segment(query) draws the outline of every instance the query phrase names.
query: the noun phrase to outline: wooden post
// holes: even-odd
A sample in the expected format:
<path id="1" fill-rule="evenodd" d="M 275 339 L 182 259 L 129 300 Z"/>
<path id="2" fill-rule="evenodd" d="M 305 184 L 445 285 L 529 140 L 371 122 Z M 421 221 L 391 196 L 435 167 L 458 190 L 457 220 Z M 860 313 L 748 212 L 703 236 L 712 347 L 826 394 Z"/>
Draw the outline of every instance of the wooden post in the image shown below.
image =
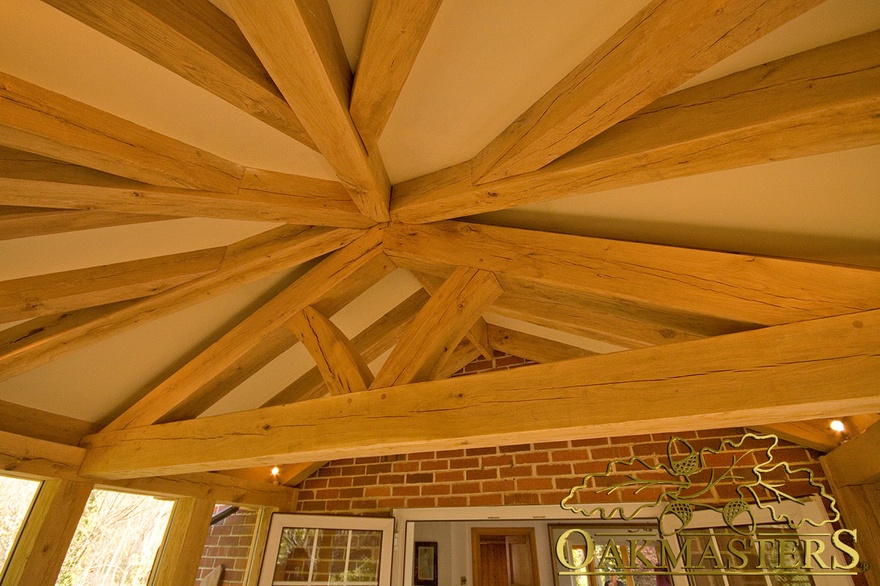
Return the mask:
<path id="1" fill-rule="evenodd" d="M 214 507 L 214 502 L 206 499 L 182 498 L 175 505 L 167 533 L 150 582 L 151 586 L 171 586 L 196 583 L 199 564 L 207 538 Z"/>
<path id="2" fill-rule="evenodd" d="M 258 509 L 258 516 L 254 531 L 247 568 L 244 581 L 245 586 L 257 586 L 258 584 L 262 561 L 267 543 L 268 536 L 272 515 L 280 510 L 276 508 L 265 507 Z"/>
<path id="3" fill-rule="evenodd" d="M 869 586 L 880 586 L 880 550 L 876 546 L 880 541 L 880 468 L 876 455 L 880 445 L 880 423 L 876 423 L 863 433 L 832 451 L 820 460 L 840 509 L 846 526 L 857 531 L 858 537 L 856 548 L 860 555 L 861 562 L 867 563 L 872 568 L 863 574 Z"/>
<path id="4" fill-rule="evenodd" d="M 42 483 L 16 546 L 11 554 L 6 571 L 2 578 L 2 586 L 42 586 L 55 583 L 93 486 L 89 483 L 69 480 L 47 480 Z"/>

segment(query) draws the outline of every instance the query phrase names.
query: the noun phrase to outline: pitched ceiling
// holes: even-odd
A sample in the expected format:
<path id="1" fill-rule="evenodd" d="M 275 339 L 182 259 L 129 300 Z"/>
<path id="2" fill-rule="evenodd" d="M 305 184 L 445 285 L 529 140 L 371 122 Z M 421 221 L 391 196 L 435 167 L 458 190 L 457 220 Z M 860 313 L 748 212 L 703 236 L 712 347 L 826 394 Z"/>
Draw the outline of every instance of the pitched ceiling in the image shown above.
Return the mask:
<path id="1" fill-rule="evenodd" d="M 880 308 L 880 127 L 880 32 L 880 7 L 874 0 L 720 3 L 717 12 L 701 2 L 437 0 L 433 2 L 205 2 L 139 1 L 6 0 L 0 6 L 0 275 L 5 324 L 0 332 L 0 400 L 121 428 L 288 403 L 332 393 L 389 386 L 442 378 L 473 357 L 494 348 L 547 361 L 606 354 Z M 842 416 L 877 411 L 869 397 L 836 406 Z M 433 303 L 404 339 L 413 347 L 390 350 L 427 298 Z M 481 228 L 479 224 L 565 234 L 571 238 Z M 726 252 L 810 262 L 760 261 Z M 779 423 L 779 419 L 763 414 L 754 423 Z M 470 225 L 431 222 L 465 219 Z"/>

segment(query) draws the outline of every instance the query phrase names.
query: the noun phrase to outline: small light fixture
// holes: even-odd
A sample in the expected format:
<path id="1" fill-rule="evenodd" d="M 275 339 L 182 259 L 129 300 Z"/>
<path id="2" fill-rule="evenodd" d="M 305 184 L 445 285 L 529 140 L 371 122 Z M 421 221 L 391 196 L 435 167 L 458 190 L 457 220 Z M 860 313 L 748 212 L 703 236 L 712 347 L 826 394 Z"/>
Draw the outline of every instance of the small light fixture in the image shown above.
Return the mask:
<path id="1" fill-rule="evenodd" d="M 845 431 L 845 424 L 840 420 L 835 419 L 831 421 L 830 426 L 831 429 L 836 432 L 841 433 Z"/>
<path id="2" fill-rule="evenodd" d="M 272 476 L 279 476 L 277 475 L 281 472 L 280 471 L 279 467 L 276 466 L 272 468 L 271 471 Z"/>

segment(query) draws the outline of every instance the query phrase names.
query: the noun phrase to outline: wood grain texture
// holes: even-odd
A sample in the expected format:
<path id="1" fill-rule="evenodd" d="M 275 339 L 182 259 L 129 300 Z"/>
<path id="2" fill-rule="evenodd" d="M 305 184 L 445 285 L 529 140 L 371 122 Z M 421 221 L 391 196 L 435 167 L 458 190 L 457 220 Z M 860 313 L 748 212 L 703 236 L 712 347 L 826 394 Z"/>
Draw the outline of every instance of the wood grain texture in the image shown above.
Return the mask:
<path id="1" fill-rule="evenodd" d="M 94 435 L 84 440 L 89 448 L 82 471 L 95 476 L 127 477 L 340 458 L 405 453 L 416 447 L 422 450 L 504 445 L 516 443 L 707 429 L 729 426 L 770 424 L 785 420 L 817 419 L 830 411 L 843 415 L 880 411 L 880 398 L 872 385 L 880 374 L 880 311 L 870 311 L 687 342 L 466 377 L 387 388 L 379 392 L 362 393 L 209 418 Z"/>
<path id="2" fill-rule="evenodd" d="M 5 74 L 0 74 L 0 145 L 13 148 L 157 185 L 225 192 L 234 192 L 244 171 L 238 165 L 204 151 L 74 100 Z"/>
<path id="3" fill-rule="evenodd" d="M 77 446 L 84 435 L 99 431 L 100 425 L 94 423 L 17 404 L 6 401 L 0 400 L 0 431 L 2 431 L 56 443 Z"/>
<path id="4" fill-rule="evenodd" d="M 493 324 L 488 324 L 488 334 L 493 347 L 504 353 L 541 363 L 549 363 L 592 355 L 596 353 L 578 347 Z"/>
<path id="5" fill-rule="evenodd" d="M 233 192 L 226 193 L 214 191 L 155 186 L 42 156 L 0 147 L 0 205 L 77 209 L 116 213 L 161 215 L 165 217 L 209 217 L 223 219 L 282 222 L 305 225 L 325 225 L 343 227 L 370 227 L 375 223 L 362 216 L 340 182 L 248 168 Z"/>
<path id="6" fill-rule="evenodd" d="M 818 4 L 823 0 L 785 1 L 742 0 L 726 1 L 684 0 L 653 0 L 541 98 L 477 155 L 474 161 L 473 177 L 481 183 L 537 170 L 670 92 L 692 77 Z"/>
<path id="7" fill-rule="evenodd" d="M 395 185 L 392 203 L 392 217 L 400 222 L 422 223 L 510 208 L 514 206 L 642 184 L 662 180 L 877 144 L 880 140 L 880 57 L 876 49 L 880 40 L 878 31 L 798 54 L 672 94 L 657 101 L 539 171 L 479 185 L 472 183 L 470 161 Z"/>
<path id="8" fill-rule="evenodd" d="M 219 270 L 186 283 L 165 292 L 135 301 L 122 302 L 44 318 L 36 318 L 0 332 L 0 380 L 11 377 L 46 363 L 65 353 L 182 309 L 228 291 L 235 287 L 290 268 L 344 246 L 363 234 L 362 230 L 283 226 L 228 246 Z"/>
<path id="9" fill-rule="evenodd" d="M 0 210 L 0 240 L 8 240 L 53 234 L 167 220 L 172 218 L 165 216 L 88 211 L 65 209 L 45 209 L 26 207 L 2 206 Z"/>
<path id="10" fill-rule="evenodd" d="M 354 347 L 368 363 L 378 358 L 397 343 L 405 327 L 415 316 L 428 300 L 429 295 L 422 289 L 409 297 L 376 321 L 351 340 Z M 319 397 L 327 394 L 327 388 L 319 369 L 314 367 L 263 404 L 262 407 L 284 404 Z"/>
<path id="11" fill-rule="evenodd" d="M 428 32 L 443 0 L 377 0 L 372 3 L 370 17 L 353 84 L 350 111 L 356 126 L 366 144 L 375 145 L 381 135 Z"/>
<path id="12" fill-rule="evenodd" d="M 488 326 L 486 322 L 482 317 L 478 317 L 466 334 L 467 339 L 478 349 L 483 357 L 490 359 L 494 356 L 494 352 L 489 339 Z M 433 296 L 442 284 L 442 282 L 439 283 L 432 279 L 427 278 L 423 275 L 415 274 L 424 288 Z"/>
<path id="13" fill-rule="evenodd" d="M 363 214 L 376 222 L 389 221 L 390 184 L 377 150 L 368 153 L 349 113 L 349 103 L 351 87 L 351 72 L 327 0 L 260 0 L 231 0 L 228 4 L 244 34 L 284 96 Z"/>
<path id="14" fill-rule="evenodd" d="M 81 448 L 0 430 L 0 470 L 10 474 L 40 477 L 59 478 L 70 480 L 78 479 L 78 471 L 86 452 Z"/>
<path id="15" fill-rule="evenodd" d="M 505 291 L 493 302 L 490 311 L 499 315 L 629 349 L 698 339 L 703 337 L 753 329 L 753 325 L 669 311 L 636 303 L 623 301 L 581 291 L 570 291 L 533 282 L 500 275 L 499 281 Z M 410 259 L 397 258 L 396 262 L 401 266 L 410 269 L 425 281 L 439 282 L 454 269 L 448 266 L 428 264 Z M 425 271 L 434 273 L 429 276 Z"/>
<path id="16" fill-rule="evenodd" d="M 101 486 L 145 494 L 173 497 L 186 497 L 215 500 L 219 502 L 260 507 L 275 507 L 285 510 L 294 510 L 298 492 L 290 487 L 276 485 L 266 482 L 258 482 L 218 473 L 204 472 L 205 473 L 185 474 L 165 477 L 159 476 L 145 478 L 113 480 L 101 479 Z"/>
<path id="17" fill-rule="evenodd" d="M 221 247 L 150 258 L 9 280 L 0 282 L 0 323 L 10 322 L 55 314 L 143 297 L 163 292 L 194 279 L 211 273 L 219 268 L 225 250 Z"/>
<path id="18" fill-rule="evenodd" d="M 157 586 L 171 586 L 196 583 L 199 564 L 209 532 L 215 501 L 196 498 L 181 498 L 175 503 L 163 543 L 157 557 L 151 580 Z"/>
<path id="19" fill-rule="evenodd" d="M 454 266 L 461 265 L 494 272 L 502 283 L 509 278 L 564 290 L 584 293 L 683 313 L 752 324 L 772 325 L 853 312 L 880 307 L 880 272 L 819 264 L 642 244 L 453 222 L 428 226 L 392 225 L 385 230 L 384 246 L 389 256 Z"/>
<path id="20" fill-rule="evenodd" d="M 153 424 L 192 402 L 202 403 L 206 385 L 219 376 L 231 365 L 242 358 L 264 338 L 272 335 L 305 307 L 321 298 L 323 294 L 341 286 L 348 277 L 381 253 L 379 247 L 381 235 L 374 230 L 344 248 L 331 255 L 235 325 L 218 340 L 149 392 L 107 426 L 108 431 Z M 215 393 L 223 390 L 211 385 Z"/>
<path id="21" fill-rule="evenodd" d="M 314 360 L 331 394 L 336 395 L 368 390 L 373 380 L 373 375 L 364 359 L 352 343 L 333 322 L 311 306 L 307 306 L 285 324 L 300 340 L 305 346 Z"/>
<path id="22" fill-rule="evenodd" d="M 267 73 L 233 20 L 207 0 L 190 0 L 183 2 L 168 0 L 43 0 L 49 4 L 212 93 L 311 148 L 316 147 Z"/>
<path id="23" fill-rule="evenodd" d="M 839 446 L 823 458 L 823 466 L 834 478 L 838 486 L 849 486 L 863 484 L 875 484 L 880 482 L 880 459 L 877 454 L 880 450 L 880 423 L 875 423 L 869 429 Z"/>
<path id="24" fill-rule="evenodd" d="M 30 513 L 4 570 L 3 584 L 19 586 L 43 586 L 56 583 L 69 546 L 92 489 L 92 483 L 70 480 L 50 480 L 43 483 L 31 508 Z"/>
<path id="25" fill-rule="evenodd" d="M 249 169 L 236 193 L 229 193 L 139 185 L 126 185 L 114 186 L 50 182 L 40 179 L 0 178 L 0 205 L 25 206 L 75 209 L 170 217 L 201 217 L 251 221 L 282 222 L 292 224 L 367 228 L 376 223 L 362 216 L 338 182 Z"/>
<path id="26" fill-rule="evenodd" d="M 487 306 L 502 292 L 500 286 L 492 273 L 466 268 L 456 270 L 440 287 L 405 330 L 400 341 L 390 355 L 373 382 L 372 389 L 391 387 L 396 385 L 429 380 L 435 377 L 446 358 L 455 348 Z"/>

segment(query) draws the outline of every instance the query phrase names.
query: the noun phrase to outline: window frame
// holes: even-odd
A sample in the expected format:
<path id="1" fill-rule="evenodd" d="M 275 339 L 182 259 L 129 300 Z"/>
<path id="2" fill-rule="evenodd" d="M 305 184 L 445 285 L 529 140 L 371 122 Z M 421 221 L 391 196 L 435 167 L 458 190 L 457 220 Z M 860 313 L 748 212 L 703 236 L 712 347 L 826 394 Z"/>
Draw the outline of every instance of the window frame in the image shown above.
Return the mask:
<path id="1" fill-rule="evenodd" d="M 258 586 L 272 586 L 276 560 L 280 547 L 280 541 L 283 530 L 291 528 L 380 531 L 382 535 L 379 565 L 378 586 L 391 586 L 394 526 L 394 518 L 309 515 L 290 513 L 273 513 L 259 575 Z"/>

